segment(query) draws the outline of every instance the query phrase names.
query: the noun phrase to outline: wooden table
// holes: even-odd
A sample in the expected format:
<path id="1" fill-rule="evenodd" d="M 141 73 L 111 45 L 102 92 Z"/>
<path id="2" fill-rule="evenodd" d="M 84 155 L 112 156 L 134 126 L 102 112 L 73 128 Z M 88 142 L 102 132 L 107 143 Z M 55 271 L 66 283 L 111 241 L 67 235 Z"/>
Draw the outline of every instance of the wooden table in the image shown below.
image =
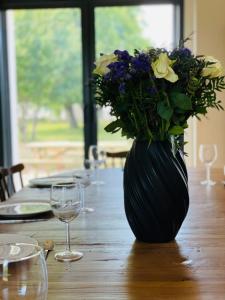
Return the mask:
<path id="1" fill-rule="evenodd" d="M 225 190 L 221 182 L 212 188 L 203 187 L 199 183 L 200 178 L 197 171 L 190 172 L 190 207 L 188 215 L 175 241 L 163 244 L 149 244 L 136 242 L 126 220 L 123 207 L 122 171 L 118 169 L 102 170 L 102 177 L 105 181 L 105 185 L 98 187 L 93 185 L 86 189 L 86 204 L 95 208 L 95 212 L 80 216 L 71 223 L 72 247 L 83 252 L 84 256 L 80 261 L 69 263 L 62 263 L 55 261 L 53 252 L 50 253 L 47 261 L 49 281 L 49 287 L 48 300 L 90 300 L 107 300 L 111 299 L 120 300 L 168 299 L 175 300 L 191 299 L 202 300 L 225 299 Z M 45 239 L 52 239 L 56 242 L 55 250 L 63 249 L 65 242 L 65 229 L 63 223 L 55 219 L 51 219 L 47 221 L 16 225 L 8 224 L 0 225 L 0 232 L 20 233 L 34 237 L 42 244 Z M 14 200 L 23 200 L 48 199 L 48 194 L 43 190 L 39 193 L 35 190 L 29 191 L 25 189 L 15 196 Z M 222 171 L 216 174 L 217 179 L 222 179 Z"/>

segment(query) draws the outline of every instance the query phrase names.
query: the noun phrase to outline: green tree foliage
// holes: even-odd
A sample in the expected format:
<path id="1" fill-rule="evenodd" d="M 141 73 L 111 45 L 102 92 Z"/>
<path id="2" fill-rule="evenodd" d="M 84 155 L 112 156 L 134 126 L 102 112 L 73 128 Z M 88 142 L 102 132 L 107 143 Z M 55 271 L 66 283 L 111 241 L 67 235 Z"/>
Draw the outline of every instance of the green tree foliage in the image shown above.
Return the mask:
<path id="1" fill-rule="evenodd" d="M 140 17 L 141 15 L 140 8 L 136 6 L 135 7 L 131 6 L 128 7 L 125 6 L 121 7 L 113 7 L 95 8 L 96 21 L 95 19 L 96 27 L 96 48 L 97 58 L 99 55 L 99 53 L 112 53 L 116 49 L 132 51 L 134 49 L 142 49 L 146 47 L 150 47 L 150 40 L 143 37 L 144 24 Z"/>
<path id="2" fill-rule="evenodd" d="M 15 11 L 15 31 L 17 70 L 18 88 L 18 100 L 20 104 L 24 108 L 23 119 L 27 116 L 27 111 L 31 106 L 37 114 L 39 109 L 44 107 L 58 113 L 64 109 L 67 111 L 70 122 L 74 127 L 76 126 L 72 108 L 72 104 L 77 103 L 82 104 L 82 64 L 81 23 L 80 9 L 55 9 L 37 10 L 21 10 Z M 109 8 L 99 8 L 95 9 L 96 17 L 96 52 L 109 52 L 116 48 L 122 49 L 124 48 L 131 49 L 145 46 L 149 46 L 149 41 L 143 38 L 140 32 L 142 32 L 141 24 L 139 20 L 139 9 L 136 7 L 113 7 Z M 27 139 L 25 129 L 24 131 L 24 140 Z M 35 125 L 35 115 L 33 118 Z M 38 118 L 36 115 L 36 122 Z"/>
<path id="3" fill-rule="evenodd" d="M 78 10 L 57 10 L 24 10 L 16 11 L 15 16 L 16 42 L 16 50 L 17 68 L 18 84 L 19 102 L 30 102 L 38 106 L 46 105 L 51 108 L 60 109 L 64 105 L 69 105 L 76 102 L 81 103 L 82 99 L 81 79 L 82 79 L 81 67 L 82 63 L 81 58 L 81 45 L 80 16 Z"/>

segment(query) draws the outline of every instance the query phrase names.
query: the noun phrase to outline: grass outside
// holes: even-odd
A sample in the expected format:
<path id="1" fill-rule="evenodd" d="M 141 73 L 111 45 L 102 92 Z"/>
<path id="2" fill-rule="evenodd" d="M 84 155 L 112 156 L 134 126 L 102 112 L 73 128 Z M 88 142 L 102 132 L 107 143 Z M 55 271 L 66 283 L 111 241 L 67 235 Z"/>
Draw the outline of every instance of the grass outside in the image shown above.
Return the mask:
<path id="1" fill-rule="evenodd" d="M 38 123 L 36 133 L 35 141 L 83 141 L 84 139 L 83 127 L 81 124 L 76 128 L 70 128 L 69 124 L 66 122 L 54 122 L 42 121 Z M 106 123 L 101 122 L 100 124 L 99 122 L 98 135 L 98 140 L 101 141 L 127 141 L 126 138 L 122 137 L 121 136 L 120 132 L 113 134 L 105 132 L 104 127 L 108 124 Z M 31 142 L 31 135 L 32 125 L 30 122 L 28 125 L 28 137 L 27 142 Z"/>

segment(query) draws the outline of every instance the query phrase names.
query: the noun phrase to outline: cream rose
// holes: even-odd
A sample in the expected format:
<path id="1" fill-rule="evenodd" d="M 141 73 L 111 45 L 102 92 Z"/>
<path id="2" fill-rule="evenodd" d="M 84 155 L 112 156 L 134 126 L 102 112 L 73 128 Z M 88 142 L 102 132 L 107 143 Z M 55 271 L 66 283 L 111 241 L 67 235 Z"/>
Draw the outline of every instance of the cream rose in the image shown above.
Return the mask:
<path id="1" fill-rule="evenodd" d="M 96 67 L 93 71 L 93 73 L 100 75 L 104 75 L 108 73 L 111 70 L 108 68 L 107 67 L 110 63 L 115 62 L 118 60 L 116 55 L 114 54 L 105 54 L 107 55 L 102 55 L 95 63 Z"/>
<path id="2" fill-rule="evenodd" d="M 205 62 L 209 62 L 214 63 L 209 65 L 204 68 L 203 68 L 202 72 L 202 76 L 211 78 L 215 78 L 223 75 L 223 69 L 221 64 L 220 61 L 211 56 L 205 56 L 204 59 Z"/>
<path id="3" fill-rule="evenodd" d="M 154 74 L 156 78 L 164 78 L 169 81 L 171 82 L 175 82 L 178 80 L 178 76 L 173 70 L 171 67 L 174 62 L 175 61 L 170 60 L 168 57 L 167 53 L 160 53 L 159 58 L 151 64 Z"/>

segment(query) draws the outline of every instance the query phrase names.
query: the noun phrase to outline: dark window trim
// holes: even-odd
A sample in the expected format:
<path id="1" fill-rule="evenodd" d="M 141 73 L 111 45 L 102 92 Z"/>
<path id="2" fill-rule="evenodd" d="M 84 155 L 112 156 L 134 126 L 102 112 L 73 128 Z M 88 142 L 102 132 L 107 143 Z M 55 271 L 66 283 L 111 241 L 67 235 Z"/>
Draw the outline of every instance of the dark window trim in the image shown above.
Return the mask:
<path id="1" fill-rule="evenodd" d="M 6 166 L 12 164 L 12 156 L 11 133 L 11 120 L 10 116 L 11 112 L 10 107 L 9 86 L 8 73 L 7 44 L 6 21 L 6 12 L 0 12 L 0 166 Z"/>
<path id="2" fill-rule="evenodd" d="M 41 8 L 56 8 L 75 7 L 79 7 L 90 6 L 94 7 L 99 6 L 128 6 L 132 5 L 155 4 L 159 5 L 162 4 L 170 4 L 179 5 L 184 0 L 45 0 L 3 0 L 0 4 L 0 9 L 18 9 Z"/>
<path id="3" fill-rule="evenodd" d="M 94 20 L 94 11 L 95 7 L 119 6 L 126 6 L 150 4 L 173 4 L 175 7 L 174 29 L 175 35 L 174 40 L 177 45 L 178 41 L 183 38 L 183 0 L 2 0 L 0 4 L 0 90 L 0 165 L 6 164 L 10 165 L 12 161 L 11 136 L 10 107 L 8 74 L 6 38 L 6 10 L 10 9 L 61 8 L 81 8 L 82 51 L 83 55 L 82 61 L 83 67 L 83 93 L 84 115 L 84 130 L 85 152 L 85 158 L 87 158 L 89 145 L 93 144 L 97 144 L 97 127 L 96 110 L 94 104 L 91 85 L 90 81 L 92 73 L 94 59 L 95 57 L 95 43 Z"/>

